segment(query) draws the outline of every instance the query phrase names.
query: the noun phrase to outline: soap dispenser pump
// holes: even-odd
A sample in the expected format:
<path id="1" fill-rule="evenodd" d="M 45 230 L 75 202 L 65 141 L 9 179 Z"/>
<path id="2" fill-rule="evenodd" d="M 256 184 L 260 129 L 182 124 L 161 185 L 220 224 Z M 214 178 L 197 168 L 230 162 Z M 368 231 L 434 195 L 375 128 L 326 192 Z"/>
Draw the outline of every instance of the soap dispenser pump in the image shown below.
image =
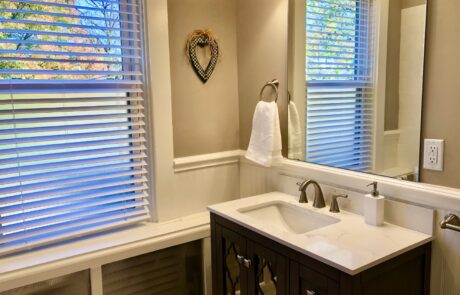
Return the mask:
<path id="1" fill-rule="evenodd" d="M 380 226 L 384 224 L 384 197 L 379 194 L 378 187 L 378 182 L 374 182 L 366 186 L 372 186 L 372 191 L 364 196 L 364 214 L 365 222 L 370 225 L 376 226 Z"/>

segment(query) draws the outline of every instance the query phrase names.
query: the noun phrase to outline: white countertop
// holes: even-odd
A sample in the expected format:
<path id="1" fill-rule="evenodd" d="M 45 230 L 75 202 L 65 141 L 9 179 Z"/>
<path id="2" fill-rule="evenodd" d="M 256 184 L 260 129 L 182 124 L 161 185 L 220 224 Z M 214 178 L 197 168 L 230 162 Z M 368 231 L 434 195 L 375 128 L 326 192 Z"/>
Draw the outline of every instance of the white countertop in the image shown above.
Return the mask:
<path id="1" fill-rule="evenodd" d="M 329 213 L 329 206 L 319 209 L 312 207 L 312 203 L 300 204 L 297 197 L 277 192 L 269 193 L 218 204 L 209 207 L 210 211 L 216 214 L 257 232 L 282 244 L 322 262 L 351 275 L 355 275 L 378 264 L 433 240 L 433 236 L 387 223 L 380 227 L 370 226 L 365 223 L 363 216 L 344 211 L 337 213 Z M 301 234 L 294 234 L 258 221 L 253 217 L 240 213 L 239 209 L 273 201 L 281 201 L 339 219 L 339 222 Z"/>

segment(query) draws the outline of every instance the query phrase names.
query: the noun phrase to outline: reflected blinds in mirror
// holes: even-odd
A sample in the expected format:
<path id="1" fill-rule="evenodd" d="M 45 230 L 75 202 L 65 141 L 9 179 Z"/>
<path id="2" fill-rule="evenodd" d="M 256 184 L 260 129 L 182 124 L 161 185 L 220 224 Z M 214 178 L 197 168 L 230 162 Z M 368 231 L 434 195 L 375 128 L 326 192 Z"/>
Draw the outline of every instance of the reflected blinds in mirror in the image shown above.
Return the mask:
<path id="1" fill-rule="evenodd" d="M 306 52 L 306 86 L 307 90 L 306 109 L 306 151 L 307 161 L 320 164 L 359 171 L 369 171 L 372 167 L 372 115 L 373 111 L 372 32 L 371 0 L 345 0 L 341 1 L 327 0 L 306 0 L 306 29 L 307 33 Z"/>

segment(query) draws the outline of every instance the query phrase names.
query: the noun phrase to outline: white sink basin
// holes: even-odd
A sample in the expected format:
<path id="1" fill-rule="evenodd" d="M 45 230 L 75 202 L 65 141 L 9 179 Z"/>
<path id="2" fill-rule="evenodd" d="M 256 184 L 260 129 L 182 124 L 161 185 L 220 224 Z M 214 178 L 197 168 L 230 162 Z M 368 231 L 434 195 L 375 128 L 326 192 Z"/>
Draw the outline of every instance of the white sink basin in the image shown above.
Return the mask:
<path id="1" fill-rule="evenodd" d="M 276 228 L 283 231 L 296 234 L 301 234 L 339 222 L 339 219 L 338 219 L 300 207 L 281 201 L 275 201 L 238 209 L 239 212 L 251 217 L 256 221 Z"/>

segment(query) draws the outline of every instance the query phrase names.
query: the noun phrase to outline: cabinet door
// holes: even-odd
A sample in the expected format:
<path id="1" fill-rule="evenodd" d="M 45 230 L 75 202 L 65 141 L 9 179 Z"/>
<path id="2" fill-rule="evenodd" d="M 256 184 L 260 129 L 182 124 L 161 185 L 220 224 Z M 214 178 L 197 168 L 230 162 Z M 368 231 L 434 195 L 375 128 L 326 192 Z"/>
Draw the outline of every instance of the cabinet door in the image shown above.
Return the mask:
<path id="1" fill-rule="evenodd" d="M 249 295 L 288 295 L 288 274 L 289 272 L 288 261 L 286 257 L 275 252 L 264 246 L 248 240 L 247 243 L 247 252 L 251 262 L 251 266 L 248 273 L 249 289 Z"/>
<path id="2" fill-rule="evenodd" d="M 243 237 L 228 229 L 216 224 L 215 229 L 215 235 L 214 239 L 216 250 L 216 257 L 215 262 L 216 264 L 214 276 L 213 289 L 215 294 L 240 295 L 247 295 L 247 272 L 240 260 L 246 255 L 246 241 Z"/>
<path id="3" fill-rule="evenodd" d="M 291 261 L 290 272 L 290 282 L 291 294 L 308 295 L 338 295 L 340 294 L 338 282 L 335 281 L 309 268 L 303 266 L 295 262 Z"/>

